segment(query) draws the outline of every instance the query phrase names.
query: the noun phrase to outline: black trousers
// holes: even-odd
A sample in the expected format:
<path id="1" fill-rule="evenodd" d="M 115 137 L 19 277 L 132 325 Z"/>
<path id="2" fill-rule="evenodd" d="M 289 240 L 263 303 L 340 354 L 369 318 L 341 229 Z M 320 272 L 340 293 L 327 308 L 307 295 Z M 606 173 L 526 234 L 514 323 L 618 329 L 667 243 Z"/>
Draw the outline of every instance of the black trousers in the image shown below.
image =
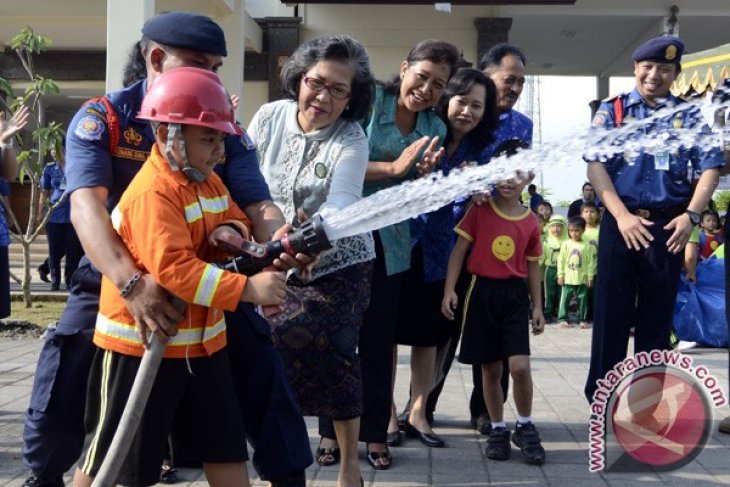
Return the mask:
<path id="1" fill-rule="evenodd" d="M 10 281 L 9 258 L 9 246 L 0 246 L 0 318 L 5 318 L 11 315 L 10 290 Z"/>
<path id="2" fill-rule="evenodd" d="M 30 401 L 26 414 L 23 435 L 23 460 L 25 465 L 36 473 L 49 477 L 60 476 L 72 467 L 81 454 L 84 440 L 84 416 L 87 379 L 96 348 L 92 341 L 97 312 L 101 277 L 84 258 L 73 276 L 70 296 L 56 328 L 46 333 L 45 340 L 38 359 Z"/>
<path id="3" fill-rule="evenodd" d="M 313 461 L 307 428 L 289 383 L 280 354 L 273 346 L 268 322 L 255 312 L 252 305 L 241 303 L 235 313 L 226 313 L 228 339 L 226 349 L 229 355 L 234 383 L 242 412 L 247 438 L 253 449 L 252 463 L 263 480 L 269 480 L 304 471 Z"/>
<path id="4" fill-rule="evenodd" d="M 52 284 L 59 285 L 61 281 L 61 260 L 65 255 L 64 281 L 67 287 L 70 287 L 72 275 L 76 270 L 83 255 L 83 248 L 71 223 L 57 223 L 47 222 L 46 229 L 49 251 L 49 268 Z"/>
<path id="5" fill-rule="evenodd" d="M 598 268 L 594 296 L 594 323 L 592 333 L 590 368 L 584 392 L 590 403 L 597 387 L 596 381 L 604 377 L 607 372 L 626 357 L 630 326 L 635 325 L 634 353 L 668 348 L 683 253 L 671 254 L 665 245 L 672 232 L 662 229 L 671 219 L 656 220 L 648 229 L 654 237 L 648 248 L 639 251 L 628 249 L 618 229 L 616 220 L 609 212 L 605 212 L 601 222 L 598 252 Z"/>
<path id="6" fill-rule="evenodd" d="M 730 266 L 725 260 L 725 318 L 727 321 L 727 327 L 728 337 L 730 337 Z M 730 235 L 730 217 L 730 211 L 725 212 L 725 235 Z M 728 382 L 730 382 L 730 341 L 728 341 Z"/>
<path id="7" fill-rule="evenodd" d="M 395 326 L 402 286 L 404 272 L 387 277 L 381 244 L 376 232 L 375 239 L 377 256 L 374 263 L 370 305 L 365 313 L 358 344 L 363 392 L 363 412 L 361 419 L 359 440 L 368 443 L 385 443 L 393 398 L 391 385 L 393 370 L 392 358 L 394 343 Z M 331 419 L 319 417 L 319 435 L 328 438 L 337 438 Z"/>

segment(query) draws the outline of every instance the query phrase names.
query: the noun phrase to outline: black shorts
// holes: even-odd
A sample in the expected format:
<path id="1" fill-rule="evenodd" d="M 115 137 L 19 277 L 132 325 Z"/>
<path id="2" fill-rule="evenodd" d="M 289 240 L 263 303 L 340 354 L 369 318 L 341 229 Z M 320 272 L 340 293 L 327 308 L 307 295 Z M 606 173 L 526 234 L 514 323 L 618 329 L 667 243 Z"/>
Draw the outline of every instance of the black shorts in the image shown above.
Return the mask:
<path id="1" fill-rule="evenodd" d="M 248 460 L 244 426 L 233 385 L 227 354 L 222 350 L 209 357 L 185 359 L 163 359 L 161 364 L 136 436 L 120 473 L 118 484 L 133 486 L 149 486 L 158 483 L 161 465 L 170 436 L 174 459 L 207 463 L 230 463 L 243 462 Z M 104 459 L 120 420 L 141 359 L 97 348 L 88 382 L 85 426 L 87 433 L 84 450 L 78 467 L 87 475 L 96 475 Z"/>
<path id="2" fill-rule="evenodd" d="M 513 356 L 530 354 L 529 341 L 529 316 L 530 308 L 527 285 L 524 279 L 519 278 L 509 279 L 493 279 L 474 276 L 466 296 L 463 329 L 459 361 L 468 364 L 485 364 L 495 362 Z"/>

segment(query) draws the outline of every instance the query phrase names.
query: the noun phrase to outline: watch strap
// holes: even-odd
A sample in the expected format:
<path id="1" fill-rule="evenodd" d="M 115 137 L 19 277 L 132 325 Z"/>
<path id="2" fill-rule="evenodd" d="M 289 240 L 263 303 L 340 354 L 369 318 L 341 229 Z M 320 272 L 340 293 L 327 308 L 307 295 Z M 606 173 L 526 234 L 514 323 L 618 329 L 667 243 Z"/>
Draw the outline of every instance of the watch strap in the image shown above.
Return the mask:
<path id="1" fill-rule="evenodd" d="M 691 222 L 694 226 L 699 224 L 701 219 L 699 214 L 698 213 L 688 209 L 684 212 L 689 216 Z"/>

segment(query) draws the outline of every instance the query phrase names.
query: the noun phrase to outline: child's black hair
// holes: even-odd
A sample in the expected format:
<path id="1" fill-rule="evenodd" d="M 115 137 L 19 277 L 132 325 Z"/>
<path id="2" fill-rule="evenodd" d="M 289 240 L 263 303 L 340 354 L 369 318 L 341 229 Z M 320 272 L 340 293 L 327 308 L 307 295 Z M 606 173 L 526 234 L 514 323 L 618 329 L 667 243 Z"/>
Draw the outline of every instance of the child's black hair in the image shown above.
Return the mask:
<path id="1" fill-rule="evenodd" d="M 574 216 L 569 219 L 568 223 L 568 227 L 573 226 L 578 227 L 585 231 L 586 227 L 586 220 L 582 217 L 578 216 Z"/>
<path id="2" fill-rule="evenodd" d="M 580 211 L 582 215 L 582 213 L 584 209 L 589 208 L 595 210 L 597 215 L 596 220 L 596 224 L 599 224 L 600 222 L 601 217 L 601 213 L 596 203 L 594 202 L 583 202 L 581 205 Z"/>
<path id="3" fill-rule="evenodd" d="M 709 209 L 703 211 L 700 216 L 701 216 L 701 221 L 703 220 L 705 216 L 709 215 L 713 215 L 719 221 L 720 218 L 718 212 L 717 212 L 713 210 Z"/>
<path id="4" fill-rule="evenodd" d="M 549 201 L 545 200 L 542 201 L 536 205 L 538 209 L 541 206 L 545 206 L 549 208 L 552 213 L 553 209 L 552 205 Z"/>
<path id="5" fill-rule="evenodd" d="M 500 143 L 495 150 L 492 157 L 495 158 L 503 156 L 510 157 L 516 154 L 520 150 L 529 148 L 530 144 L 520 139 L 516 138 L 511 138 Z"/>
<path id="6" fill-rule="evenodd" d="M 591 208 L 596 210 L 597 211 L 598 211 L 598 207 L 596 203 L 594 202 L 583 202 L 581 206 L 581 211 L 586 208 Z"/>

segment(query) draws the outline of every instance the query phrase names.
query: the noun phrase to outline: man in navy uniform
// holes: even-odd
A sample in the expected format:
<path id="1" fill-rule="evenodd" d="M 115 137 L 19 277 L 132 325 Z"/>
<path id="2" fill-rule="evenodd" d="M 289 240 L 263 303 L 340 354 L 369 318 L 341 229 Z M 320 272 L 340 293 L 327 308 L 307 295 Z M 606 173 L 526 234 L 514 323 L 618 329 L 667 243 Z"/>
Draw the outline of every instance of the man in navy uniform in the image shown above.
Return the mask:
<path id="1" fill-rule="evenodd" d="M 23 461 L 33 472 L 23 486 L 63 486 L 62 476 L 79 457 L 84 439 L 83 420 L 86 382 L 94 347 L 91 341 L 98 308 L 101 272 L 123 289 L 137 271 L 128 252 L 112 228 L 109 214 L 148 155 L 154 139 L 149 123 L 135 118 L 149 83 L 166 70 L 183 66 L 201 67 L 216 72 L 227 52 L 223 30 L 210 18 L 186 12 L 173 12 L 155 16 L 144 24 L 140 45 L 147 64 L 147 78 L 85 105 L 77 112 L 67 131 L 67 189 L 70 194 L 73 222 L 87 254 L 75 274 L 68 303 L 56 328 L 48 332 L 39 359 L 24 431 Z M 305 487 L 304 469 L 313 462 L 306 428 L 286 379 L 281 361 L 271 343 L 268 324 L 247 305 L 243 305 L 234 313 L 227 313 L 229 353 L 248 436 L 255 449 L 253 462 L 262 478 L 272 481 L 272 485 Z M 272 201 L 266 184 L 259 170 L 255 149 L 248 138 L 230 136 L 225 139 L 225 161 L 217 169 L 235 201 L 252 221 L 256 240 L 266 241 L 284 231 L 284 217 Z M 139 325 L 154 329 L 161 323 L 173 325 L 183 318 L 171 305 L 167 293 L 148 276 L 143 276 L 126 298 L 127 305 Z M 287 267 L 307 262 L 307 257 L 298 256 L 299 262 L 288 256 L 281 256 L 282 266 Z"/>
<path id="2" fill-rule="evenodd" d="M 588 178 L 606 209 L 601 221 L 590 368 L 585 389 L 587 400 L 592 403 L 598 380 L 625 358 L 631 323 L 635 323 L 635 352 L 668 348 L 683 251 L 693 227 L 699 223 L 699 213 L 705 208 L 718 182 L 718 168 L 725 163 L 719 148 L 685 147 L 670 149 L 670 141 L 677 141 L 679 130 L 688 129 L 709 132 L 698 107 L 687 104 L 670 94 L 670 87 L 680 71 L 684 45 L 678 38 L 663 36 L 650 39 L 633 52 L 636 88 L 631 92 L 603 102 L 594 116 L 593 127 L 598 138 L 593 146 L 588 148 L 584 157 L 588 164 Z M 627 134 L 623 142 L 639 137 L 663 136 L 664 148 L 651 154 L 645 149 L 629 150 L 622 144 L 609 154 L 601 154 L 597 147 L 617 128 L 630 119 L 636 121 L 651 117 L 665 107 L 667 115 L 659 114 L 638 131 L 638 136 Z M 702 172 L 694 191 L 687 171 L 690 164 L 693 171 Z"/>
<path id="3" fill-rule="evenodd" d="M 712 99 L 713 103 L 718 103 L 727 104 L 730 100 L 730 78 L 725 78 L 715 89 Z M 730 265 L 725 265 L 725 308 L 726 319 L 728 326 L 728 333 L 730 337 Z M 715 111 L 715 127 L 727 134 L 728 116 L 726 108 L 722 108 Z M 730 434 L 730 415 L 719 421 L 718 431 L 725 434 Z M 730 235 L 730 207 L 724 209 L 720 208 L 721 211 L 725 210 L 725 218 L 724 229 L 725 235 Z M 725 134 L 723 142 L 723 151 L 726 162 L 730 160 L 730 142 Z M 726 165 L 721 175 L 726 176 L 729 168 Z M 729 372 L 730 370 L 730 360 L 729 362 Z"/>

